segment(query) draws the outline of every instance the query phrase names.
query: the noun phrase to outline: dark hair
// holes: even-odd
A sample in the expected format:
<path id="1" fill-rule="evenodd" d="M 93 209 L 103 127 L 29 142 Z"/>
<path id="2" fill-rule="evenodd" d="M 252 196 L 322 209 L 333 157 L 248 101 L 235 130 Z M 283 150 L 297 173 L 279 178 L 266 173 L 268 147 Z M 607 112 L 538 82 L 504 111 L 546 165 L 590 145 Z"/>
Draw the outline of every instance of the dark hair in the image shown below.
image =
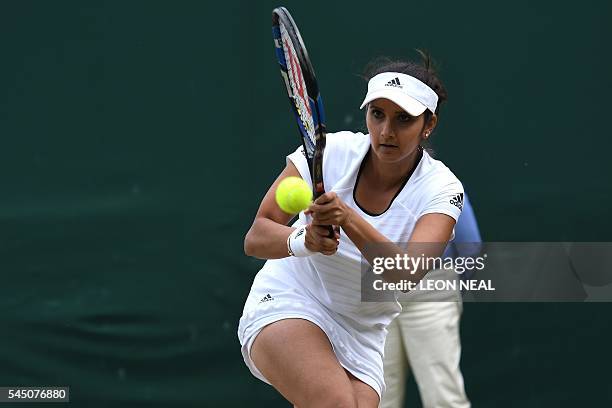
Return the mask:
<path id="1" fill-rule="evenodd" d="M 363 78 L 368 81 L 373 77 L 384 72 L 395 72 L 407 74 L 418 79 L 433 89 L 438 96 L 438 103 L 435 114 L 439 114 L 440 107 L 447 99 L 447 91 L 437 75 L 434 62 L 428 52 L 416 49 L 422 60 L 419 64 L 412 61 L 396 60 L 386 57 L 378 57 L 367 64 L 364 70 Z M 432 114 L 429 110 L 425 110 L 425 125 L 430 121 Z"/>

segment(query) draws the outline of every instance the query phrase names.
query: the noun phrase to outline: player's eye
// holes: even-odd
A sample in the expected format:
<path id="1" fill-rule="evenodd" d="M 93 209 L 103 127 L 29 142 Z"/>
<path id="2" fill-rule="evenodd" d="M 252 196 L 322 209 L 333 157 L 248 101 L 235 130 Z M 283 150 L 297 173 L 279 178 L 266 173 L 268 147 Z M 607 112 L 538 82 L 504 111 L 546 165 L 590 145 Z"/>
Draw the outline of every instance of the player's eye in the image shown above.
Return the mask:
<path id="1" fill-rule="evenodd" d="M 383 117 L 384 115 L 382 111 L 376 108 L 371 108 L 370 111 L 372 116 L 375 118 L 379 119 Z"/>
<path id="2" fill-rule="evenodd" d="M 409 123 L 413 121 L 415 118 L 415 117 L 406 113 L 400 113 L 398 116 L 398 120 L 401 122 L 405 123 Z"/>

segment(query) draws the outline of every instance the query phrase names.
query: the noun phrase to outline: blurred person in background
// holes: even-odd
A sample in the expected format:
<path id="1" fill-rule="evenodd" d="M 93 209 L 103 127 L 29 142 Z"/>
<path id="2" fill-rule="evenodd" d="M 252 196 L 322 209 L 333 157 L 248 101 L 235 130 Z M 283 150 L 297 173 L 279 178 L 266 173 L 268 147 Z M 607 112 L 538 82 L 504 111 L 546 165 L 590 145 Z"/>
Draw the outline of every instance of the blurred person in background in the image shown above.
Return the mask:
<path id="1" fill-rule="evenodd" d="M 461 351 L 461 346 L 459 329 L 462 306 L 460 291 L 454 293 L 436 294 L 435 298 L 427 294 L 408 293 L 398 296 L 402 309 L 400 315 L 389 325 L 384 354 L 384 375 L 386 390 L 382 397 L 380 408 L 397 408 L 404 407 L 406 379 L 411 371 L 414 375 L 419 391 L 423 407 L 428 408 L 440 407 L 467 408 L 471 406 L 465 392 L 463 377 L 459 366 Z M 467 195 L 464 195 L 463 211 L 455 227 L 455 239 L 448 244 L 442 258 L 473 257 L 479 256 L 481 238 L 475 215 Z M 427 279 L 444 279 L 457 277 L 454 271 L 432 270 L 427 274 Z M 469 277 L 468 271 L 462 277 Z"/>

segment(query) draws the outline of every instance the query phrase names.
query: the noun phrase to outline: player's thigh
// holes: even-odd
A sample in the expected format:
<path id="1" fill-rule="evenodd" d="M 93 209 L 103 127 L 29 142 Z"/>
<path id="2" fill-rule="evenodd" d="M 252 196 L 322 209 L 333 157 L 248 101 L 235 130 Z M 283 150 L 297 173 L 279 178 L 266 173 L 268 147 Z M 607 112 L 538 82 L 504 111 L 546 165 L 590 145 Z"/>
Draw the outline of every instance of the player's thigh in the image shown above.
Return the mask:
<path id="1" fill-rule="evenodd" d="M 354 391 L 355 398 L 357 401 L 357 408 L 378 408 L 380 400 L 377 392 L 370 386 L 358 379 L 346 370 L 346 373 L 349 378 Z"/>
<path id="2" fill-rule="evenodd" d="M 347 371 L 346 373 L 350 379 L 351 384 L 355 395 L 356 405 L 354 405 L 358 408 L 379 408 L 379 397 L 375 390 L 368 385 L 363 382 L 355 377 Z M 296 405 L 294 405 L 294 408 L 301 408 Z"/>
<path id="3" fill-rule="evenodd" d="M 333 406 L 356 407 L 355 392 L 350 380 L 342 366 L 338 362 L 327 336 L 316 324 L 303 319 L 284 319 L 264 327 L 253 343 L 250 355 L 255 365 L 267 380 L 288 400 L 300 408 Z"/>

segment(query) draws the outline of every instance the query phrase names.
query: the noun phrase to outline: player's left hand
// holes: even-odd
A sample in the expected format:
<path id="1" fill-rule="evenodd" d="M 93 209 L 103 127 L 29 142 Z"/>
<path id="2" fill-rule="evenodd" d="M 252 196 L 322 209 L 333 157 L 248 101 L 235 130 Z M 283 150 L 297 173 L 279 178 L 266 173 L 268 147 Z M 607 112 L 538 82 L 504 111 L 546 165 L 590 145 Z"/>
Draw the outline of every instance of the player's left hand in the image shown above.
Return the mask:
<path id="1" fill-rule="evenodd" d="M 353 210 L 349 207 L 339 198 L 335 192 L 327 192 L 314 201 L 305 212 L 306 215 L 312 215 L 312 223 L 316 225 L 335 225 L 343 227 L 351 220 Z"/>

